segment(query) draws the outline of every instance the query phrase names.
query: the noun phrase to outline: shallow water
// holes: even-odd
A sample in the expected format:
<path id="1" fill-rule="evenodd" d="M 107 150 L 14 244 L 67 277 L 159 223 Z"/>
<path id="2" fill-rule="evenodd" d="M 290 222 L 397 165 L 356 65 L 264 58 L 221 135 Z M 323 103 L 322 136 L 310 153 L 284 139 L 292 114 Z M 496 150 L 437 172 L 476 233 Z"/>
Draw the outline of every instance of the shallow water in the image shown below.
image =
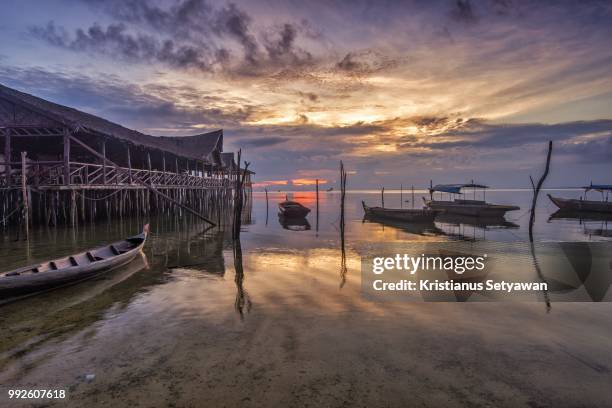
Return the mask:
<path id="1" fill-rule="evenodd" d="M 283 226 L 276 215 L 276 203 L 284 198 L 284 193 L 270 193 L 268 210 L 263 193 L 255 193 L 250 221 L 244 224 L 239 247 L 233 247 L 229 228 L 202 233 L 203 226 L 193 220 L 161 217 L 150 220 L 152 233 L 142 256 L 126 267 L 96 279 L 0 307 L 0 404 L 5 402 L 8 388 L 60 388 L 68 391 L 66 401 L 43 401 L 53 406 L 85 406 L 91 404 L 157 406 L 492 406 L 611 406 L 612 354 L 612 307 L 610 303 L 553 303 L 549 311 L 543 303 L 462 303 L 376 302 L 361 295 L 360 254 L 373 243 L 453 240 L 526 241 L 530 191 L 490 191 L 486 200 L 522 206 L 506 218 L 517 226 L 485 227 L 450 221 L 423 228 L 370 222 L 362 220 L 361 199 L 374 206 L 381 200 L 379 192 L 355 192 L 347 194 L 347 219 L 344 258 L 340 246 L 338 193 L 320 193 L 318 224 L 313 193 L 295 193 L 293 197 L 312 208 L 308 225 Z M 82 226 L 77 229 L 35 229 L 29 243 L 13 241 L 14 235 L 6 236 L 0 247 L 1 270 L 116 240 L 136 232 L 145 220 L 133 219 Z M 605 221 L 547 220 L 554 209 L 543 194 L 536 218 L 536 239 L 543 241 L 605 241 Z M 386 192 L 386 207 L 400 206 L 400 194 Z M 568 198 L 580 194 L 576 191 L 554 192 Z M 410 192 L 404 192 L 403 199 L 411 199 Z"/>

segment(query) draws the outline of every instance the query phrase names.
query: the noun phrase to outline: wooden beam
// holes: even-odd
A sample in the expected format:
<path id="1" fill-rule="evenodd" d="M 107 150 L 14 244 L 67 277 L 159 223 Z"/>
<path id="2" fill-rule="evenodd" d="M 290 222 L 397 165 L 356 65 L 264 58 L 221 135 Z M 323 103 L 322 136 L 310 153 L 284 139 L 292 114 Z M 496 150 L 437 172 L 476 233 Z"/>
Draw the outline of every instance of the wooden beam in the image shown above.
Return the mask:
<path id="1" fill-rule="evenodd" d="M 176 200 L 159 191 L 151 185 L 136 177 L 135 179 L 137 183 L 142 185 L 149 190 L 155 194 L 167 200 L 186 211 L 208 223 L 208 224 L 212 226 L 216 226 L 216 224 L 189 207 L 184 205 Z M 70 136 L 71 140 L 78 144 L 91 153 L 96 156 L 102 158 L 106 162 L 113 166 L 118 167 L 116 164 L 102 156 L 102 155 L 80 140 L 74 136 Z"/>
<path id="2" fill-rule="evenodd" d="M 70 150 L 71 144 L 70 140 L 71 136 L 69 129 L 65 128 L 63 132 L 63 149 L 64 183 L 66 185 L 70 185 Z"/>

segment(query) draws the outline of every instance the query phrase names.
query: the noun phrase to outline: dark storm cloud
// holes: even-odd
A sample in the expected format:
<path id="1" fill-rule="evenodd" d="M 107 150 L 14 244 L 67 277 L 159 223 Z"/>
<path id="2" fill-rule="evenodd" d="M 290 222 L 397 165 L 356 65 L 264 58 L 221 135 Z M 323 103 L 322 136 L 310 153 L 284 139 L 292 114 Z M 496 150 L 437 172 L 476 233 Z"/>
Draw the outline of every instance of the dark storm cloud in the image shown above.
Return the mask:
<path id="1" fill-rule="evenodd" d="M 178 2 L 169 7 L 161 7 L 148 0 L 105 1 L 99 0 L 83 0 L 83 2 L 103 11 L 116 21 L 104 26 L 97 22 L 85 29 L 80 28 L 71 33 L 51 21 L 45 26 L 31 27 L 30 33 L 54 46 L 78 52 L 97 53 L 120 58 L 133 62 L 159 62 L 175 68 L 205 71 L 218 70 L 237 75 L 255 76 L 269 74 L 270 70 L 293 66 L 302 66 L 313 61 L 311 53 L 299 47 L 296 42 L 300 33 L 313 40 L 312 29 L 306 19 L 296 25 L 288 22 L 266 30 L 259 36 L 253 29 L 253 17 L 233 3 L 216 8 L 203 0 L 186 0 Z M 234 55 L 232 44 L 238 44 L 242 57 Z M 232 62 L 236 63 L 234 69 L 229 68 Z"/>
<path id="2" fill-rule="evenodd" d="M 209 50 L 205 48 L 186 45 L 177 45 L 173 40 L 167 39 L 161 42 L 151 35 L 141 34 L 131 34 L 123 23 L 111 24 L 105 28 L 97 24 L 93 25 L 86 30 L 77 29 L 74 36 L 70 36 L 65 30 L 56 26 L 53 22 L 49 22 L 45 27 L 34 27 L 30 30 L 33 35 L 48 42 L 49 44 L 74 51 L 96 53 L 100 53 L 134 62 L 147 62 L 158 61 L 177 68 L 193 68 L 204 71 L 209 71 L 213 62 Z"/>

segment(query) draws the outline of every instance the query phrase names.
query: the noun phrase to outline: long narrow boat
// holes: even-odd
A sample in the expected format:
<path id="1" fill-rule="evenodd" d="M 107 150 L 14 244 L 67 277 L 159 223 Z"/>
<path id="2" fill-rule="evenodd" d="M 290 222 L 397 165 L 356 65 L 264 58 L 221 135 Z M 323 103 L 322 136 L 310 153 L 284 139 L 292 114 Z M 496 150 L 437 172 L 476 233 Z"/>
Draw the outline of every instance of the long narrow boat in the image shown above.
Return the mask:
<path id="1" fill-rule="evenodd" d="M 549 194 L 548 195 L 549 199 L 560 209 L 566 211 L 588 212 L 605 213 L 612 213 L 612 202 L 602 199 L 601 201 L 593 200 L 587 200 L 582 198 L 578 199 L 570 199 L 555 197 Z M 595 185 L 591 184 L 591 185 L 584 187 L 585 193 L 585 199 L 587 191 L 594 190 L 599 191 L 603 193 L 606 192 L 608 193 L 612 191 L 612 185 Z"/>
<path id="2" fill-rule="evenodd" d="M 361 202 L 366 216 L 375 216 L 381 218 L 385 218 L 409 222 L 421 223 L 432 222 L 439 211 L 432 210 L 427 208 L 419 209 L 400 209 L 377 207 L 370 207 L 366 205 L 364 201 Z"/>
<path id="3" fill-rule="evenodd" d="M 84 280 L 127 264 L 132 261 L 144 246 L 148 233 L 149 226 L 147 223 L 140 234 L 103 246 L 61 258 L 32 265 L 7 272 L 0 273 L 0 299 L 33 293 Z"/>
<path id="4" fill-rule="evenodd" d="M 433 192 L 448 193 L 449 195 L 462 194 L 462 189 L 466 188 L 477 189 L 482 189 L 484 194 L 484 190 L 489 187 L 481 184 L 467 183 L 469 184 L 460 184 L 438 185 L 429 188 L 430 196 L 430 200 L 424 199 L 426 206 L 434 210 L 443 210 L 448 213 L 478 217 L 503 217 L 506 212 L 518 210 L 521 208 L 513 205 L 504 205 L 487 203 L 485 200 L 468 199 L 440 200 L 433 200 Z"/>

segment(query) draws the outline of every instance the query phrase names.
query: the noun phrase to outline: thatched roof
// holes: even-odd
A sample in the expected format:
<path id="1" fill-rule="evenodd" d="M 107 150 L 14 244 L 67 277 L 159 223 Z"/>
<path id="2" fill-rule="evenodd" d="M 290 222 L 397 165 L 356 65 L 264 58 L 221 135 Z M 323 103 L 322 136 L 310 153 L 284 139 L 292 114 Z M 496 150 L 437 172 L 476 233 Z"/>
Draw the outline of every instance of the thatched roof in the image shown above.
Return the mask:
<path id="1" fill-rule="evenodd" d="M 97 116 L 72 108 L 51 102 L 46 100 L 14 89 L 0 84 L 0 98 L 20 106 L 77 131 L 87 132 L 105 137 L 115 138 L 136 145 L 168 152 L 185 158 L 208 161 L 215 164 L 221 164 L 215 158 L 222 149 L 223 131 L 221 130 L 191 136 L 179 137 L 151 136 L 122 126 Z"/>

